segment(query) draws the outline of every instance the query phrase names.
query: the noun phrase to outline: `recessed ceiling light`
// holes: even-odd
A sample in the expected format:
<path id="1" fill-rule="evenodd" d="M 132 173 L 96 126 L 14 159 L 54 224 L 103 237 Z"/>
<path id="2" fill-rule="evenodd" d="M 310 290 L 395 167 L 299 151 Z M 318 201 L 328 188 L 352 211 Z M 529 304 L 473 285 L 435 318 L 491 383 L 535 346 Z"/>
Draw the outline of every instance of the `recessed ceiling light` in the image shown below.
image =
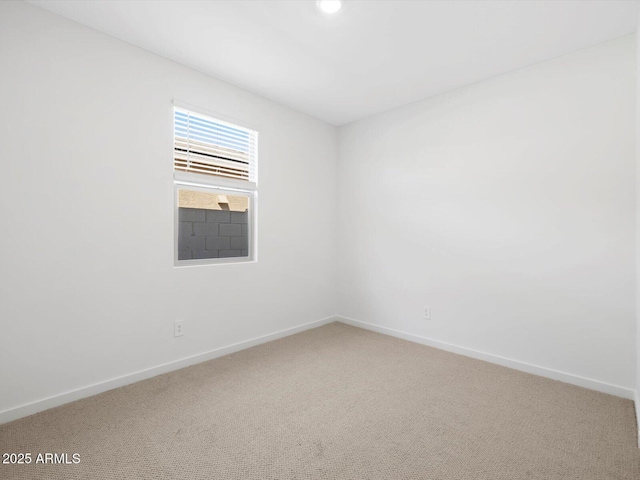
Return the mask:
<path id="1" fill-rule="evenodd" d="M 338 12 L 341 9 L 343 1 L 339 0 L 318 0 L 317 3 L 318 8 L 325 13 L 330 14 Z"/>

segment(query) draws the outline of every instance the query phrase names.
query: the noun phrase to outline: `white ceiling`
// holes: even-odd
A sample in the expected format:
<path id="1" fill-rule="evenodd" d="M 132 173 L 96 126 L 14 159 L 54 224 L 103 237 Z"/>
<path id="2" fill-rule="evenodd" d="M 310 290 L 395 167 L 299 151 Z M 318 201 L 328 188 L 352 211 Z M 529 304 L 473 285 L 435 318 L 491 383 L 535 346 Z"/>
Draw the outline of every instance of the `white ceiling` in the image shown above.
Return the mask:
<path id="1" fill-rule="evenodd" d="M 202 1 L 101 1 L 33 0 L 32 3 L 160 55 L 334 124 L 339 125 L 636 31 L 639 1 L 421 1 L 347 0 L 342 10 L 334 16 L 323 14 L 317 9 L 315 0 Z"/>

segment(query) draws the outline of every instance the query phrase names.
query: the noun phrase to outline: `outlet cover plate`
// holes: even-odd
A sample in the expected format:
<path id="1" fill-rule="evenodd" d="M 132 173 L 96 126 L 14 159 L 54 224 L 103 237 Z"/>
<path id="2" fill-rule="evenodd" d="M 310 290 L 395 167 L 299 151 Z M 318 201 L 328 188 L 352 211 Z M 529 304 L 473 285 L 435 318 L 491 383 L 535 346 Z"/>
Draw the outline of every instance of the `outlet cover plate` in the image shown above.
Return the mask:
<path id="1" fill-rule="evenodd" d="M 184 335 L 184 320 L 176 320 L 174 323 L 174 337 L 179 337 Z"/>

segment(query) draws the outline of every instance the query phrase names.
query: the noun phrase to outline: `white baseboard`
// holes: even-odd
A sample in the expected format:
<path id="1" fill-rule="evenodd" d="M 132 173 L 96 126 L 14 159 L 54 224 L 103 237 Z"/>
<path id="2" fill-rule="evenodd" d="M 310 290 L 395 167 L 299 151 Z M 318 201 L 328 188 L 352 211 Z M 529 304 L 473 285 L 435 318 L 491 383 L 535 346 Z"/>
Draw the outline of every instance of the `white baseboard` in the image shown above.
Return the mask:
<path id="1" fill-rule="evenodd" d="M 638 446 L 640 449 L 640 385 L 638 385 L 637 388 L 634 393 L 635 393 L 635 411 L 637 424 L 638 440 Z"/>
<path id="2" fill-rule="evenodd" d="M 328 317 L 323 319 L 276 332 L 244 341 L 149 368 L 66 392 L 6 410 L 0 412 L 0 424 L 5 423 L 71 402 L 143 380 L 162 374 L 216 358 L 297 333 L 324 325 L 335 321 L 339 321 L 339 317 Z"/>
<path id="3" fill-rule="evenodd" d="M 337 316 L 338 321 L 346 324 L 395 337 L 447 351 L 482 360 L 492 363 L 571 384 L 632 400 L 637 394 L 634 390 L 567 373 L 483 352 L 444 342 L 400 331 L 345 317 Z M 636 405 L 640 405 L 638 401 L 636 397 Z"/>

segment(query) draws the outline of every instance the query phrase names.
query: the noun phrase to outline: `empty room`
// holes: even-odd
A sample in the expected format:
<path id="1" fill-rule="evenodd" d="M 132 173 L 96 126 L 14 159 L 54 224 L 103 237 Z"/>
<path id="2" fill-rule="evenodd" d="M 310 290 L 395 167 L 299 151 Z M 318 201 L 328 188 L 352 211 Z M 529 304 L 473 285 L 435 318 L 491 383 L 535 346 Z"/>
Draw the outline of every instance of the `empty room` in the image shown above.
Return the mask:
<path id="1" fill-rule="evenodd" d="M 639 0 L 25 0 L 0 1 L 0 479 L 297 480 L 640 480 L 640 335 L 640 152 Z"/>

